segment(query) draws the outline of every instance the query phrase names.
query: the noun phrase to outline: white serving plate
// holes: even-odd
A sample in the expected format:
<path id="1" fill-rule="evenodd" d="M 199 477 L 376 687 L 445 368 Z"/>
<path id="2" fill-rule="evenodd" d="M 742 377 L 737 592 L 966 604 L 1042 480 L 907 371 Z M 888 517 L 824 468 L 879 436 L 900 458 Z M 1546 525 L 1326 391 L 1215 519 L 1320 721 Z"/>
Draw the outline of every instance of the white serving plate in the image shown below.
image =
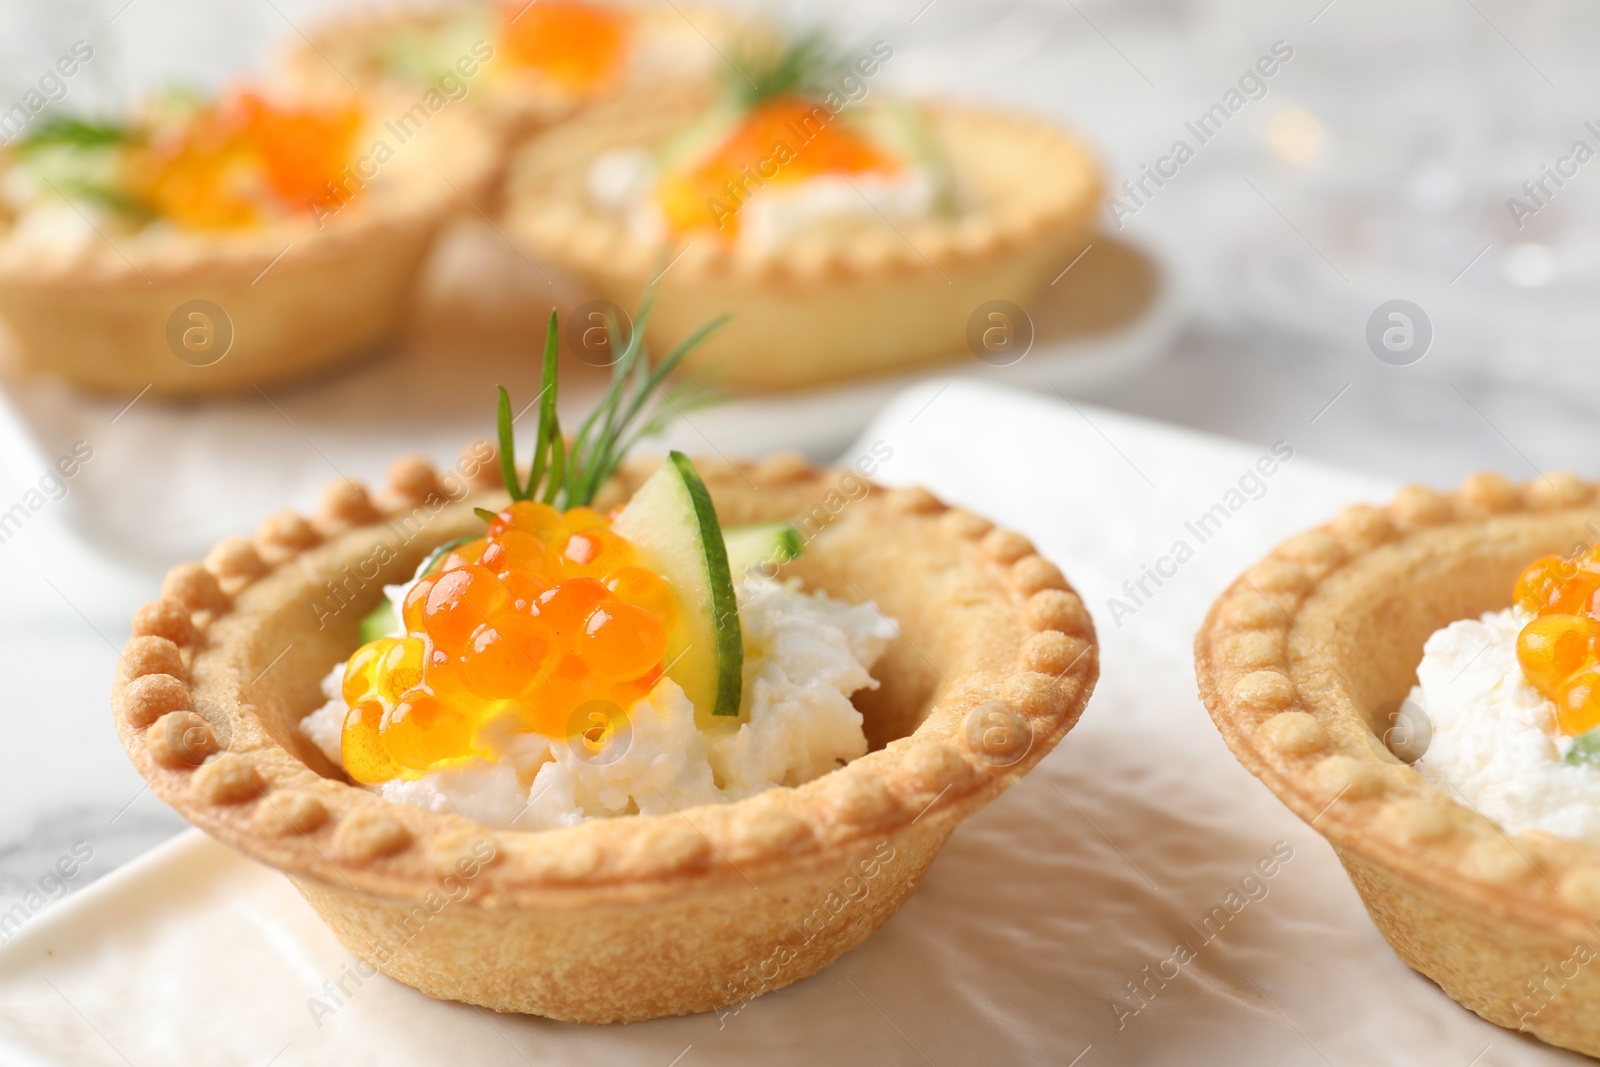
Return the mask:
<path id="1" fill-rule="evenodd" d="M 65 511 L 72 529 L 94 552 L 136 567 L 164 567 L 179 559 L 198 557 L 221 536 L 239 532 L 239 515 L 262 516 L 287 504 L 313 506 L 305 490 L 342 475 L 370 482 L 380 480 L 389 462 L 402 453 L 420 452 L 443 464 L 453 461 L 467 441 L 492 434 L 496 383 L 506 384 L 519 405 L 536 396 L 544 320 L 553 303 L 566 312 L 580 296 L 557 275 L 549 285 L 492 233 L 466 228 L 454 232 L 434 262 L 407 340 L 393 354 L 325 379 L 202 404 L 87 395 L 51 379 L 11 379 L 0 393 L 0 474 L 27 486 L 81 440 L 95 452 L 74 481 Z M 1146 254 L 1099 236 L 1086 254 L 1029 306 L 1042 323 L 1093 300 L 1139 256 L 1157 282 L 1143 314 L 1103 333 L 1041 326 L 1037 344 L 1016 364 L 995 367 L 967 357 L 915 371 L 794 392 L 758 395 L 694 413 L 670 430 L 666 445 L 743 457 L 793 447 L 825 459 L 847 445 L 891 396 L 918 382 L 961 377 L 1048 391 L 1085 389 L 1129 373 L 1165 350 L 1185 316 L 1185 298 Z M 561 405 L 565 425 L 574 425 L 603 389 L 607 376 L 564 357 Z"/>

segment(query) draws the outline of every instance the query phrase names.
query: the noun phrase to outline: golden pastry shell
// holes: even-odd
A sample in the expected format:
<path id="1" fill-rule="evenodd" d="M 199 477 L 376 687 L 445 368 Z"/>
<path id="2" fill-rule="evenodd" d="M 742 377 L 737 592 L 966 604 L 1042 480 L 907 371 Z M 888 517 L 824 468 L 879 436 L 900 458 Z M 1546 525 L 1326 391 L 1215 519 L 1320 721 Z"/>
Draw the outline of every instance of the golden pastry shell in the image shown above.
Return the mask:
<path id="1" fill-rule="evenodd" d="M 537 919 L 548 910 L 658 903 L 716 891 L 738 894 L 774 878 L 823 885 L 881 841 L 894 841 L 912 860 L 871 920 L 818 945 L 776 985 L 802 977 L 869 935 L 901 903 L 956 823 L 1016 781 L 1077 721 L 1098 674 L 1093 622 L 1059 571 L 1021 536 L 938 501 L 923 489 L 871 490 L 828 519 L 806 557 L 838 595 L 864 588 L 920 642 L 897 640 L 876 672 L 889 681 L 864 699 L 874 751 L 806 785 L 671 815 L 590 820 L 576 827 L 533 833 L 486 828 L 467 819 L 388 802 L 346 781 L 294 727 L 320 700 L 314 687 L 330 664 L 353 649 L 355 617 L 376 601 L 381 583 L 404 580 L 429 544 L 483 528 L 471 508 L 504 502 L 493 463 L 471 462 L 478 484 L 452 502 L 443 498 L 439 473 L 419 459 L 396 464 L 387 490 L 375 498 L 347 481 L 332 484 L 315 519 L 286 512 L 267 521 L 252 539 L 225 540 L 200 564 L 180 564 L 167 577 L 160 597 L 137 612 L 112 702 L 125 748 L 156 793 L 211 835 L 289 874 L 346 941 L 357 948 L 374 901 L 403 904 L 436 883 L 478 842 L 491 841 L 495 858 L 472 881 L 475 904 Z M 537 982 L 511 964 L 489 989 L 483 965 L 441 958 L 399 976 L 435 995 L 590 1022 L 704 1010 L 729 1001 L 702 977 L 679 989 L 665 976 L 630 1003 L 616 998 L 642 970 L 624 967 L 590 989 L 528 992 Z M 725 522 L 807 514 L 834 490 L 843 472 L 817 470 L 792 453 L 748 465 L 704 459 L 699 465 Z M 307 599 L 383 542 L 399 551 L 340 625 L 316 631 Z M 973 750 L 968 715 L 987 701 L 1000 701 L 1031 726 L 1032 744 L 1012 763 L 996 762 Z M 651 468 L 633 462 L 608 489 L 612 501 L 623 499 Z M 395 535 L 422 508 L 427 534 L 408 547 Z M 918 691 L 882 701 L 898 677 L 918 679 Z M 440 986 L 428 975 L 441 970 L 459 984 Z"/>
<path id="2" fill-rule="evenodd" d="M 731 310 L 733 320 L 698 347 L 690 361 L 732 385 L 757 389 L 791 388 L 821 381 L 875 374 L 959 355 L 971 344 L 972 317 L 987 302 L 1004 300 L 1025 305 L 1078 255 L 1089 237 L 1101 187 L 1095 165 L 1081 144 L 1050 124 L 1014 113 L 931 101 L 925 107 L 963 202 L 957 214 L 847 229 L 819 228 L 769 250 L 725 241 L 713 232 L 688 234 L 672 249 L 634 233 L 628 219 L 592 207 L 587 187 L 589 164 L 606 150 L 628 146 L 652 147 L 699 116 L 712 101 L 704 87 L 685 85 L 657 91 L 647 102 L 627 97 L 552 129 L 523 149 L 511 163 L 506 190 L 506 228 L 530 255 L 575 273 L 599 295 L 627 308 L 653 283 L 661 294 L 651 322 L 654 343 L 667 351 L 712 317 Z"/>
<path id="3" fill-rule="evenodd" d="M 1067 248 L 1084 237 L 1101 189 L 1095 165 L 1083 146 L 1053 125 L 1018 113 L 931 100 L 925 105 L 947 148 L 956 181 L 972 200 L 952 217 L 933 216 L 902 227 L 905 235 L 866 226 L 851 234 L 820 234 L 768 253 L 755 254 L 710 238 L 690 238 L 661 283 L 679 285 L 733 278 L 779 284 L 911 274 L 939 279 L 939 272 L 972 263 L 1003 261 L 1041 242 Z M 630 97 L 596 110 L 584 123 L 566 124 L 525 148 L 509 167 L 508 218 L 534 251 L 582 273 L 654 275 L 661 267 L 662 246 L 634 237 L 625 221 L 588 206 L 586 165 L 604 150 L 625 145 L 651 146 L 704 110 L 713 100 L 704 86 L 682 85 L 659 91 L 648 104 Z"/>
<path id="4" fill-rule="evenodd" d="M 302 378 L 366 354 L 400 328 L 421 267 L 440 230 L 455 217 L 483 210 L 478 203 L 500 182 L 501 153 L 488 127 L 469 113 L 442 111 L 428 122 L 422 147 L 399 146 L 394 159 L 375 173 L 385 187 L 326 220 L 321 228 L 301 217 L 228 234 L 181 230 L 163 234 L 97 235 L 82 243 L 11 242 L 0 225 L 0 313 L 15 337 L 19 362 L 25 368 L 59 374 L 82 386 L 112 392 L 164 395 L 210 395 Z M 220 307 L 232 324 L 231 345 L 215 362 L 192 364 L 178 356 L 172 337 L 174 315 L 195 300 Z M 400 104 L 380 98 L 371 102 L 375 115 L 401 112 Z"/>
<path id="5" fill-rule="evenodd" d="M 256 278 L 272 262 L 274 269 L 296 261 L 337 260 L 395 235 L 408 234 L 419 226 L 434 229 L 443 219 L 465 212 L 499 180 L 500 163 L 488 130 L 482 123 L 462 113 L 445 110 L 422 131 L 441 140 L 427 146 L 430 156 L 448 165 L 388 167 L 378 170 L 376 180 L 388 180 L 384 196 L 361 203 L 361 210 L 338 211 L 321 228 L 299 218 L 242 230 L 216 232 L 185 230 L 164 241 L 146 242 L 124 237 L 56 247 L 7 242 L 6 228 L 0 225 L 0 285 L 74 288 L 90 285 L 130 285 L 203 283 L 221 274 Z M 368 102 L 374 117 L 405 110 L 399 100 L 379 96 Z"/>
<path id="6" fill-rule="evenodd" d="M 1471 476 L 1454 494 L 1408 485 L 1388 506 L 1351 505 L 1328 524 L 1283 543 L 1236 581 L 1213 606 L 1194 642 L 1202 701 L 1238 760 L 1334 845 L 1374 920 L 1399 955 L 1475 1012 L 1500 1025 L 1527 1030 L 1552 1043 L 1600 1055 L 1600 976 L 1580 969 L 1546 1005 L 1531 990 L 1581 942 L 1594 946 L 1600 927 L 1600 848 L 1535 832 L 1510 836 L 1464 802 L 1397 759 L 1383 743 L 1383 709 L 1408 696 L 1427 636 L 1451 622 L 1507 607 L 1515 578 L 1534 558 L 1592 544 L 1600 528 L 1600 505 L 1594 485 L 1557 471 L 1518 486 L 1491 472 Z"/>
<path id="7" fill-rule="evenodd" d="M 403 94 L 420 92 L 424 86 L 387 72 L 373 50 L 374 41 L 402 32 L 436 33 L 464 15 L 496 16 L 497 5 L 425 2 L 382 8 L 369 7 L 334 14 L 322 20 L 303 41 L 284 56 L 284 69 L 292 80 L 309 88 L 345 89 L 350 84 Z M 505 147 L 586 110 L 596 101 L 639 91 L 656 92 L 661 81 L 690 77 L 689 71 L 647 68 L 630 71 L 619 86 L 592 99 L 542 87 L 528 80 L 497 83 L 483 90 L 469 85 L 470 106 L 484 114 L 500 129 Z M 673 3 L 626 5 L 635 17 L 637 34 L 660 37 L 674 30 L 693 34 L 696 46 L 702 43 L 715 62 L 722 62 L 714 48 L 727 49 L 738 24 L 727 12 Z M 499 53 L 480 62 L 492 72 Z M 450 72 L 442 65 L 439 75 Z"/>

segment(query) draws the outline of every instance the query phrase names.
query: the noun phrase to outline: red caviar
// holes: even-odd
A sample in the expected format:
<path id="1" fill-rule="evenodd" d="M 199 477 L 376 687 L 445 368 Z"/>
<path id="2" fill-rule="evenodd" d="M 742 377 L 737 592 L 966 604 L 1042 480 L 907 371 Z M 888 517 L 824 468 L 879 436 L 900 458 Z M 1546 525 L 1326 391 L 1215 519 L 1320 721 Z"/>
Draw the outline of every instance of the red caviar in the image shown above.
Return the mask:
<path id="1" fill-rule="evenodd" d="M 624 64 L 631 28 L 631 17 L 626 11 L 576 0 L 538 0 L 537 4 L 522 0 L 510 0 L 501 7 L 502 41 L 510 63 L 537 71 L 556 86 L 574 95 L 590 95 L 611 87 Z"/>
<path id="2" fill-rule="evenodd" d="M 268 214 L 313 212 L 313 201 L 327 207 L 334 202 L 327 183 L 340 181 L 342 167 L 351 160 L 356 135 L 364 118 L 356 106 L 322 107 L 278 105 L 251 90 L 236 90 L 196 111 L 175 128 L 164 130 L 129 153 L 125 173 L 131 197 L 160 216 L 197 229 L 232 229 L 259 225 Z"/>
<path id="3" fill-rule="evenodd" d="M 821 103 L 795 96 L 777 96 L 753 107 L 723 144 L 690 171 L 663 179 L 658 192 L 663 212 L 675 232 L 714 228 L 730 239 L 737 237 L 738 208 L 760 185 L 796 183 L 823 175 L 899 174 L 902 163 L 857 132 Z"/>
<path id="4" fill-rule="evenodd" d="M 489 525 L 488 536 L 450 551 L 438 572 L 419 580 L 403 601 L 404 636 L 379 638 L 357 650 L 347 663 L 342 693 L 348 709 L 342 744 L 346 769 L 358 782 L 378 782 L 482 751 L 475 738 L 486 722 L 510 717 L 517 728 L 562 737 L 594 728 L 590 711 L 599 706 L 615 717 L 649 692 L 660 678 L 667 630 L 678 615 L 671 587 L 656 573 L 640 566 L 633 545 L 612 531 L 604 515 L 585 507 L 562 513 L 547 505 L 520 501 L 502 510 Z"/>
<path id="5" fill-rule="evenodd" d="M 1548 555 L 1529 565 L 1521 574 L 1514 589 L 1515 604 L 1536 616 L 1518 633 L 1517 658 L 1530 684 L 1556 704 L 1558 726 L 1563 734 L 1573 737 L 1600 726 L 1600 607 L 1595 596 L 1600 590 L 1600 545 L 1566 559 Z"/>

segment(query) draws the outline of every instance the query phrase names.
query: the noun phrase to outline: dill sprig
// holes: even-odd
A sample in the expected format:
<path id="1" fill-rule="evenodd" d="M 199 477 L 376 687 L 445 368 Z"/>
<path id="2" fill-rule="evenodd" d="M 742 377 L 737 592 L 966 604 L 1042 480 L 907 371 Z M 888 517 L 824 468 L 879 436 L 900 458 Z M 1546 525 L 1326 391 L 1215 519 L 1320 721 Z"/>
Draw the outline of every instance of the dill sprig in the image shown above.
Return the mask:
<path id="1" fill-rule="evenodd" d="M 553 310 L 549 319 L 543 355 L 542 384 L 533 453 L 526 481 L 520 479 L 516 468 L 513 417 L 509 391 L 500 386 L 497 419 L 499 457 L 504 483 L 513 501 L 539 501 L 563 509 L 588 505 L 640 439 L 660 433 L 674 418 L 719 400 L 712 391 L 693 379 L 664 387 L 665 382 L 699 343 L 728 319 L 723 315 L 699 327 L 653 368 L 642 342 L 653 305 L 653 293 L 646 292 L 631 335 L 624 345 L 617 322 L 607 322 L 612 348 L 621 347 L 621 353 L 613 365 L 610 386 L 570 440 L 562 434 L 557 411 L 558 373 L 558 318 Z"/>
<path id="2" fill-rule="evenodd" d="M 41 120 L 38 125 L 18 140 L 15 146 L 18 151 L 28 152 L 50 147 L 85 149 L 103 148 L 124 143 L 132 137 L 132 128 L 126 124 L 107 121 L 97 121 L 68 116 L 53 115 Z"/>
<path id="3" fill-rule="evenodd" d="M 779 96 L 821 97 L 831 88 L 845 67 L 845 61 L 836 45 L 826 33 L 815 30 L 787 41 L 757 38 L 748 39 L 735 47 L 729 59 L 730 73 L 726 81 L 729 92 L 742 107 L 749 108 Z"/>
<path id="4" fill-rule="evenodd" d="M 117 152 L 139 138 L 134 127 L 123 123 L 57 115 L 45 117 L 8 146 L 31 172 L 62 197 L 94 202 L 137 223 L 146 223 L 154 217 L 154 211 L 122 188 L 118 178 Z"/>

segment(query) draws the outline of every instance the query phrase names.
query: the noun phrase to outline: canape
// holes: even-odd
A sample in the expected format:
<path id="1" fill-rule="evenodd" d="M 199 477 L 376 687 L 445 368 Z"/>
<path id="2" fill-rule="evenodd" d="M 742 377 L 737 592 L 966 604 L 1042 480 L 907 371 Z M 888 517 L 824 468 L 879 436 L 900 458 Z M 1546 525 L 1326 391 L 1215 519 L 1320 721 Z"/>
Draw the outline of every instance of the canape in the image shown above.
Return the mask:
<path id="1" fill-rule="evenodd" d="M 658 343 L 673 345 L 712 312 L 730 311 L 734 321 L 695 354 L 694 363 L 734 386 L 768 390 L 875 374 L 962 354 L 990 323 L 981 306 L 996 300 L 1024 303 L 1066 267 L 1088 239 L 1099 186 L 1095 167 L 1081 145 L 1048 123 L 992 109 L 888 98 L 870 84 L 893 58 L 893 46 L 880 41 L 852 57 L 807 37 L 780 49 L 757 44 L 733 53 L 721 85 L 684 86 L 655 94 L 647 106 L 623 99 L 532 141 L 511 163 L 506 210 L 511 232 L 534 256 L 569 270 L 617 306 L 631 306 L 652 283 L 664 298 L 654 324 Z"/>
<path id="2" fill-rule="evenodd" d="M 1065 578 L 1022 537 L 916 489 L 882 490 L 868 480 L 881 455 L 831 472 L 784 453 L 756 463 L 621 460 L 683 349 L 649 371 L 637 332 L 617 362 L 612 394 L 569 438 L 555 422 L 556 329 L 552 318 L 533 456 L 517 465 L 510 398 L 502 392 L 499 445 L 479 444 L 445 475 L 416 458 L 398 462 L 383 495 L 336 482 L 313 520 L 289 512 L 169 573 L 160 598 L 138 611 L 112 703 L 120 736 L 154 791 L 211 834 L 286 874 L 347 946 L 370 965 L 433 996 L 586 1023 L 625 1021 L 725 1008 L 808 976 L 867 938 L 904 903 L 957 824 L 1027 773 L 1078 719 L 1098 674 L 1094 625 Z"/>
<path id="3" fill-rule="evenodd" d="M 1291 808 L 1330 840 L 1378 927 L 1399 956 L 1481 1017 L 1564 1047 L 1600 1055 L 1600 978 L 1589 966 L 1600 944 L 1600 768 L 1594 764 L 1594 592 L 1600 585 L 1592 547 L 1600 514 L 1593 487 L 1568 474 L 1552 473 L 1520 486 L 1492 474 L 1475 475 L 1452 495 L 1410 486 L 1386 507 L 1350 507 L 1327 526 L 1294 538 L 1249 571 L 1215 604 L 1195 642 L 1202 699 L 1235 755 Z"/>
<path id="4" fill-rule="evenodd" d="M 710 78 L 722 62 L 718 52 L 733 35 L 731 18 L 714 10 L 668 3 L 592 2 L 588 0 L 508 0 L 493 2 L 478 2 L 350 12 L 317 28 L 288 57 L 288 72 L 298 83 L 332 92 L 352 84 L 402 96 L 433 92 L 483 110 L 510 141 L 535 132 L 594 103 L 626 94 L 655 92 L 663 83 Z"/>
<path id="5" fill-rule="evenodd" d="M 23 368 L 59 374 L 83 386 L 106 392 L 201 396 L 304 377 L 367 353 L 397 330 L 420 265 L 441 226 L 494 180 L 495 156 L 483 126 L 467 113 L 433 116 L 397 136 L 385 101 L 348 95 L 311 101 L 278 97 L 241 87 L 208 101 L 172 93 L 153 99 L 126 122 L 66 118 L 41 121 L 0 151 L 0 310 Z"/>

